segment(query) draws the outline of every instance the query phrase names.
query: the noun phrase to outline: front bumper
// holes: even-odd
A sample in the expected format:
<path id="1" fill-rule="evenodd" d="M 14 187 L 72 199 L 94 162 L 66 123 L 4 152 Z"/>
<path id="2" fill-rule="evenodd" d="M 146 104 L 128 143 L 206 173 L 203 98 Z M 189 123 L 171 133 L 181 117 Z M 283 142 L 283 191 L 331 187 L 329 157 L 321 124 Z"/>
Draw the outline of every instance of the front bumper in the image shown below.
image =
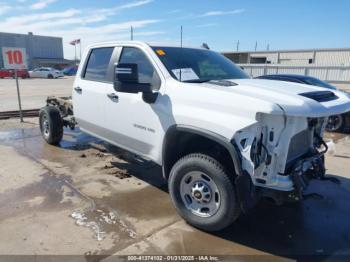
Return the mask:
<path id="1" fill-rule="evenodd" d="M 308 186 L 310 180 L 315 179 L 323 179 L 325 175 L 325 170 L 324 155 L 323 153 L 319 153 L 314 156 L 299 160 L 294 167 L 290 175 L 294 185 L 293 193 L 289 195 L 290 199 L 295 201 L 302 200 L 304 192 Z"/>
<path id="2" fill-rule="evenodd" d="M 301 159 L 295 164 L 290 174 L 285 174 L 284 177 L 292 180 L 293 184 L 293 189 L 289 191 L 284 191 L 268 188 L 264 188 L 260 187 L 258 191 L 259 198 L 266 197 L 274 200 L 277 205 L 281 205 L 286 202 L 297 202 L 302 200 L 306 198 L 305 192 L 311 180 L 316 179 L 323 180 L 325 175 L 325 168 L 324 153 L 317 153 L 315 155 Z"/>
<path id="3" fill-rule="evenodd" d="M 281 181 L 291 181 L 292 185 L 293 185 L 291 189 L 286 191 L 276 189 L 268 188 L 260 188 L 260 196 L 272 198 L 277 204 L 281 204 L 285 202 L 294 202 L 302 200 L 306 197 L 305 192 L 311 180 L 316 179 L 321 180 L 325 180 L 325 158 L 324 154 L 327 152 L 328 148 L 327 144 L 319 137 L 320 141 L 324 149 L 321 151 L 314 150 L 313 152 L 309 152 L 306 156 L 301 157 L 295 161 L 292 167 L 288 171 L 288 173 L 280 174 Z"/>

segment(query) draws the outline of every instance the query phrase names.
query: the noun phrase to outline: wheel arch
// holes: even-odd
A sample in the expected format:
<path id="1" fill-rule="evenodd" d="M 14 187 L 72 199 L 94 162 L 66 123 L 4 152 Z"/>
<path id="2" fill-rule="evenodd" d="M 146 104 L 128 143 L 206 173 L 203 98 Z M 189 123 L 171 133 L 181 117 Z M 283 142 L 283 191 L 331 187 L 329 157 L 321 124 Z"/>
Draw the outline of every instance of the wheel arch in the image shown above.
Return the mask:
<path id="1" fill-rule="evenodd" d="M 234 170 L 237 175 L 242 175 L 243 173 L 241 167 L 241 161 L 240 155 L 234 142 L 218 134 L 208 130 L 195 127 L 191 126 L 181 125 L 172 125 L 167 131 L 164 138 L 162 148 L 162 171 L 164 179 L 168 179 L 171 169 L 174 163 L 174 160 L 172 160 L 172 150 L 177 143 L 174 139 L 178 138 L 178 135 L 186 135 L 190 136 L 193 135 L 207 139 L 221 146 L 228 151 L 230 160 L 232 163 Z"/>

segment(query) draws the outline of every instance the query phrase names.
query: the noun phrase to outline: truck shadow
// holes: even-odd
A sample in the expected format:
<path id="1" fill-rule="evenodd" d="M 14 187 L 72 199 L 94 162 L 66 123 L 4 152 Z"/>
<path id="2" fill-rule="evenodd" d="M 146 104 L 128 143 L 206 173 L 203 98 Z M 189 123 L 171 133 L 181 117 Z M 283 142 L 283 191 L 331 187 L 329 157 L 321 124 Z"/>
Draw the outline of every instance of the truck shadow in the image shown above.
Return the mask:
<path id="1" fill-rule="evenodd" d="M 316 199 L 309 199 L 302 202 L 286 204 L 281 206 L 276 205 L 267 200 L 262 200 L 256 207 L 246 214 L 242 214 L 240 218 L 230 227 L 220 232 L 212 233 L 215 236 L 236 243 L 268 253 L 280 256 L 299 260 L 311 256 L 316 256 L 323 259 L 329 258 L 334 255 L 348 255 L 350 258 L 350 224 L 349 220 L 350 216 L 350 180 L 342 177 L 332 176 L 340 180 L 341 184 L 339 185 L 330 181 L 318 181 L 311 182 L 309 189 L 306 193 L 315 193 L 320 194 L 324 198 Z M 127 169 L 130 174 L 166 192 L 167 192 L 167 183 L 163 180 L 160 168 L 156 167 L 145 169 L 142 164 L 137 166 L 131 163 L 120 163 L 116 162 L 112 164 L 121 169 Z M 337 262 L 340 257 L 336 256 Z"/>
<path id="2" fill-rule="evenodd" d="M 300 203 L 288 204 L 281 206 L 277 206 L 267 201 L 261 201 L 249 214 L 244 214 L 229 228 L 221 232 L 215 233 L 216 236 L 269 253 L 299 260 L 305 258 L 305 256 L 316 256 L 320 258 L 336 259 L 338 261 L 339 257 L 332 257 L 336 255 L 346 255 L 350 258 L 350 225 L 349 221 L 350 213 L 350 201 L 349 186 L 347 189 L 344 185 L 349 184 L 349 180 L 341 177 L 337 177 L 343 184 L 338 185 L 329 181 L 315 181 L 308 191 L 317 193 L 322 195 L 324 199 L 312 199 L 306 200 Z"/>
<path id="3" fill-rule="evenodd" d="M 262 200 L 254 209 L 240 217 L 232 226 L 220 232 L 211 233 L 213 236 L 271 254 L 287 258 L 302 260 L 318 260 L 337 261 L 341 260 L 349 261 L 350 255 L 350 179 L 337 176 L 331 176 L 340 180 L 342 184 L 337 184 L 330 181 L 323 181 L 315 180 L 311 182 L 307 192 L 320 194 L 324 198 L 316 199 L 308 199 L 303 202 L 278 206 L 266 200 Z M 160 167 L 135 155 L 110 145 L 102 144 L 109 151 L 125 161 L 114 161 L 110 163 L 120 169 L 125 170 L 131 175 L 163 191 L 168 192 L 167 182 L 163 179 Z M 96 148 L 89 141 L 86 146 Z M 79 146 L 72 150 L 83 149 Z"/>

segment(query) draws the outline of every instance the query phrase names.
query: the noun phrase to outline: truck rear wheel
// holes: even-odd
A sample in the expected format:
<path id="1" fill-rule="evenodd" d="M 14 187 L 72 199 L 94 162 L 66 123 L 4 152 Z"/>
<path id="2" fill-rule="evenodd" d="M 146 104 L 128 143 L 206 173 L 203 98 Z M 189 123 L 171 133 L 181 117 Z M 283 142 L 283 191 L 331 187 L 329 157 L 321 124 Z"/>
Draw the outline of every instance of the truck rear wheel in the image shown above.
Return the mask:
<path id="1" fill-rule="evenodd" d="M 52 106 L 46 106 L 41 109 L 39 115 L 40 127 L 41 133 L 43 137 L 47 143 L 53 145 L 57 145 L 61 140 L 63 136 L 63 121 L 59 111 L 56 107 Z"/>
<path id="2" fill-rule="evenodd" d="M 233 181 L 225 171 L 223 167 L 218 161 L 213 158 L 203 154 L 196 153 L 188 155 L 177 161 L 170 172 L 169 183 L 169 189 L 172 200 L 179 214 L 190 224 L 206 231 L 218 231 L 225 228 L 234 222 L 238 217 L 241 211 L 235 188 Z"/>

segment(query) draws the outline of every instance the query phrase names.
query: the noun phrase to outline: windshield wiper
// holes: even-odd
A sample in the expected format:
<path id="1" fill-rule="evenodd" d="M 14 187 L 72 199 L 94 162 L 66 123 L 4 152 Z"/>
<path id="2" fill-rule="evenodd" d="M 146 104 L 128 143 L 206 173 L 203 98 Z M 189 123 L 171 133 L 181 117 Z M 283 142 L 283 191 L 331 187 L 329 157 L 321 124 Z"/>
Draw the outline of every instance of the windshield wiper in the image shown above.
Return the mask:
<path id="1" fill-rule="evenodd" d="M 211 80 L 196 79 L 191 79 L 193 80 L 186 80 L 181 82 L 188 83 L 201 83 L 210 82 Z"/>
<path id="2" fill-rule="evenodd" d="M 224 80 L 226 79 L 220 80 L 215 80 L 205 79 L 207 80 L 199 79 L 192 79 L 194 80 L 189 80 L 183 81 L 181 82 L 188 83 L 201 83 L 212 82 L 210 83 L 215 84 L 221 86 L 234 86 L 238 85 L 236 83 L 229 80 Z"/>

